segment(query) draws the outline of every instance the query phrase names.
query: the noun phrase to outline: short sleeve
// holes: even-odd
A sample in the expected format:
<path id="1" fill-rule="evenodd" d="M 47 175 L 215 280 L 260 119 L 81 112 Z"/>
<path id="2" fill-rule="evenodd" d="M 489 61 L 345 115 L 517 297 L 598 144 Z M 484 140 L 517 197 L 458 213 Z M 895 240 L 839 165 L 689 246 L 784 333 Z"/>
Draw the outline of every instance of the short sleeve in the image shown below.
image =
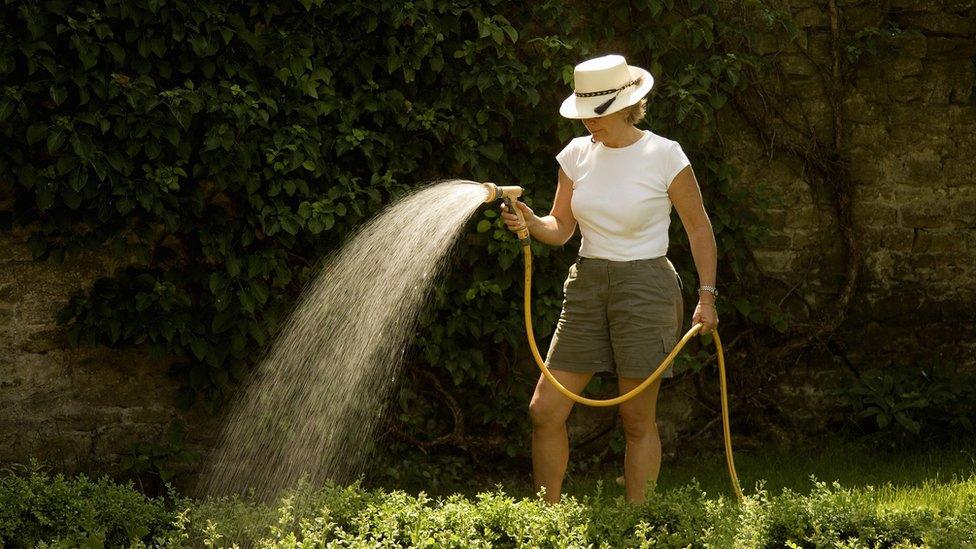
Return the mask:
<path id="1" fill-rule="evenodd" d="M 574 141 L 570 141 L 555 157 L 560 166 L 570 179 L 576 182 L 577 178 L 579 159 L 579 150 Z"/>
<path id="2" fill-rule="evenodd" d="M 668 160 L 667 162 L 668 168 L 666 176 L 667 178 L 667 187 L 669 188 L 675 177 L 684 167 L 690 165 L 690 161 L 685 154 L 679 143 L 673 142 L 671 146 L 668 150 Z"/>

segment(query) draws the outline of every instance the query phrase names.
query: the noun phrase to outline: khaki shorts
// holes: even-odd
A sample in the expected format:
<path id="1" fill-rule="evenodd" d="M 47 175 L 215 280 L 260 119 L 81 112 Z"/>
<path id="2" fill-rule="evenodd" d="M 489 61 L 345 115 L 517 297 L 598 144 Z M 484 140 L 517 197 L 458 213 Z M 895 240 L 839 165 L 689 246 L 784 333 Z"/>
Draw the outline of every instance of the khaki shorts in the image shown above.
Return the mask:
<path id="1" fill-rule="evenodd" d="M 550 369 L 576 372 L 613 373 L 621 377 L 646 378 L 660 365 L 682 335 L 683 303 L 680 278 L 669 260 L 662 256 L 657 258 L 629 261 L 615 261 L 581 257 L 571 266 L 565 283 L 563 308 L 547 354 L 546 364 Z M 674 376 L 672 364 L 662 373 L 661 378 Z"/>

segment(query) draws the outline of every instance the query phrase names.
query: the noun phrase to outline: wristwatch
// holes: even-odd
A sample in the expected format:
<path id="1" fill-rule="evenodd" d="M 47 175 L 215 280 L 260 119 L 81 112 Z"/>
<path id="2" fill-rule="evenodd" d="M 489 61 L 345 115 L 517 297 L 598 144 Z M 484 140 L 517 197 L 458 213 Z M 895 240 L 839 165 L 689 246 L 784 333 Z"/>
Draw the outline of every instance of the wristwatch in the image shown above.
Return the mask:
<path id="1" fill-rule="evenodd" d="M 717 287 L 713 286 L 704 285 L 699 287 L 697 291 L 699 295 L 704 291 L 711 293 L 716 299 L 718 295 Z"/>

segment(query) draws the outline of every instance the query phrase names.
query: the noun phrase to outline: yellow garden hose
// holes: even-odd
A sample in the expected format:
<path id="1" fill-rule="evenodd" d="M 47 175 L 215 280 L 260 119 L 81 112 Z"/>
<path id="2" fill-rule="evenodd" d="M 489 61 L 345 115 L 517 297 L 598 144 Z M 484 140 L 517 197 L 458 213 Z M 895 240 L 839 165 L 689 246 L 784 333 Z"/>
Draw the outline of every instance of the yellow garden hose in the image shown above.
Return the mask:
<path id="1" fill-rule="evenodd" d="M 617 405 L 634 397 L 653 383 L 665 370 L 692 337 L 700 332 L 703 326 L 701 323 L 694 324 L 675 346 L 654 372 L 638 386 L 626 393 L 610 399 L 592 399 L 576 394 L 565 387 L 552 375 L 538 349 L 534 334 L 531 313 L 532 258 L 529 234 L 520 210 L 514 205 L 514 199 L 521 195 L 522 191 L 521 187 L 498 187 L 491 183 L 483 183 L 488 192 L 487 203 L 499 198 L 505 201 L 508 209 L 517 216 L 522 225 L 517 232 L 523 252 L 524 268 L 524 322 L 528 341 L 535 361 L 544 376 L 557 390 L 568 398 L 578 403 L 596 407 L 604 407 Z M 731 441 L 724 354 L 718 331 L 713 329 L 711 333 L 715 341 L 720 383 L 724 442 L 726 459 L 733 490 L 740 503 L 743 497 L 735 469 Z"/>

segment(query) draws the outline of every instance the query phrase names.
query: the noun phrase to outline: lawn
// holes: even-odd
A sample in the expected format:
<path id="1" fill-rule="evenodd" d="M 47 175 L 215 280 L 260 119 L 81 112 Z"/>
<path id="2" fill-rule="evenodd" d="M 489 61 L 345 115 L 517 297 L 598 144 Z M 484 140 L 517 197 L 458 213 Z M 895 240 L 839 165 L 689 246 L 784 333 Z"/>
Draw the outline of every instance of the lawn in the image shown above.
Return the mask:
<path id="1" fill-rule="evenodd" d="M 843 487 L 860 488 L 889 486 L 886 490 L 894 498 L 896 494 L 910 495 L 914 502 L 921 494 L 930 493 L 934 503 L 949 503 L 938 495 L 944 486 L 952 486 L 976 473 L 976 440 L 962 440 L 935 447 L 904 448 L 896 452 L 876 450 L 872 444 L 836 437 L 825 437 L 789 448 L 772 447 L 759 452 L 734 451 L 736 471 L 743 491 L 747 495 L 755 492 L 756 483 L 760 481 L 769 493 L 778 493 L 785 488 L 806 495 L 812 488 L 811 475 L 824 482 L 838 481 Z M 663 463 L 658 480 L 658 490 L 671 490 L 697 482 L 701 490 L 712 496 L 733 496 L 723 453 L 705 453 L 698 455 L 681 456 L 677 459 Z M 614 479 L 622 473 L 622 464 L 574 472 L 572 463 L 564 485 L 564 493 L 580 496 L 596 494 L 600 483 L 605 492 L 623 494 L 623 489 L 613 490 Z M 507 493 L 517 497 L 532 496 L 532 487 L 526 475 L 508 477 L 502 482 Z M 470 495 L 493 488 L 499 481 L 483 482 L 470 486 L 454 486 L 453 490 Z"/>

